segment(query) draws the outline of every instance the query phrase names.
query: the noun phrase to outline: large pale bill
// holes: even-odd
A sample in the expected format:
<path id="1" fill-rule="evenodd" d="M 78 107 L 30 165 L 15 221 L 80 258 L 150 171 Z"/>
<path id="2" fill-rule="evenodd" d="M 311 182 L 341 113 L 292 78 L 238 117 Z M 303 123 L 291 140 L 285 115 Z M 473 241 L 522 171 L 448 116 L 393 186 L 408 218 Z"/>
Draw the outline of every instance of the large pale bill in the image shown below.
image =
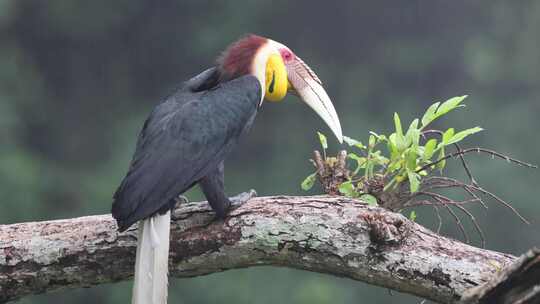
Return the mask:
<path id="1" fill-rule="evenodd" d="M 286 64 L 289 81 L 300 98 L 312 108 L 323 120 L 329 127 L 335 135 L 341 144 L 343 140 L 342 131 L 339 119 L 332 103 L 328 95 L 322 86 L 322 83 L 315 73 L 297 56 L 295 59 Z"/>

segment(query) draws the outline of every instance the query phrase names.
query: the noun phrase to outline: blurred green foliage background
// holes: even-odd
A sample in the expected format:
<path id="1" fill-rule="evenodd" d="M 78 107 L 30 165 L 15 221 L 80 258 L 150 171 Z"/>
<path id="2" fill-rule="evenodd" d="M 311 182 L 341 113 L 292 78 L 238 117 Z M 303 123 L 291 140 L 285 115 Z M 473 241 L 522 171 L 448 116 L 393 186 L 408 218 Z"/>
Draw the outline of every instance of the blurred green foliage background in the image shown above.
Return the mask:
<path id="1" fill-rule="evenodd" d="M 400 112 L 405 125 L 433 102 L 468 93 L 467 107 L 438 123 L 441 128 L 452 126 L 459 129 L 479 125 L 488 130 L 467 140 L 466 146 L 481 145 L 533 163 L 539 163 L 540 143 L 538 135 L 540 107 L 540 2 L 532 0 L 512 1 L 495 0 L 473 1 L 256 1 L 177 1 L 171 0 L 61 1 L 0 0 L 0 224 L 71 217 L 109 212 L 112 194 L 126 171 L 139 129 L 150 110 L 179 83 L 213 64 L 215 59 L 228 44 L 247 32 L 268 36 L 287 45 L 307 62 L 323 80 L 341 118 L 345 135 L 365 140 L 368 130 L 387 132 L 392 129 L 392 112 Z M 226 177 L 229 194 L 234 194 L 250 188 L 256 188 L 260 195 L 283 194 L 302 194 L 298 184 L 312 169 L 307 159 L 318 145 L 315 130 L 331 133 L 317 116 L 294 97 L 289 97 L 281 104 L 265 104 L 249 137 L 227 163 Z M 417 303 L 418 299 L 349 280 L 295 270 L 262 267 L 228 272 L 198 278 L 173 280 L 170 285 L 170 303 Z M 489 213 L 473 207 L 474 214 L 487 233 L 487 248 L 517 254 L 540 243 L 540 208 L 537 197 L 539 172 L 516 167 L 487 157 L 471 156 L 472 168 L 480 182 L 514 204 L 533 223 L 527 227 L 507 210 L 491 201 Z M 131 282 L 96 287 L 25 298 L 19 303 L 129 303 Z M 430 227 L 436 224 L 431 210 L 418 210 L 418 221 Z M 442 233 L 455 237 L 461 237 L 447 216 Z M 202 199 L 199 190 L 190 192 L 190 200 Z M 464 178 L 456 165 L 451 173 Z M 339 149 L 337 142 L 329 137 L 333 150 Z"/>

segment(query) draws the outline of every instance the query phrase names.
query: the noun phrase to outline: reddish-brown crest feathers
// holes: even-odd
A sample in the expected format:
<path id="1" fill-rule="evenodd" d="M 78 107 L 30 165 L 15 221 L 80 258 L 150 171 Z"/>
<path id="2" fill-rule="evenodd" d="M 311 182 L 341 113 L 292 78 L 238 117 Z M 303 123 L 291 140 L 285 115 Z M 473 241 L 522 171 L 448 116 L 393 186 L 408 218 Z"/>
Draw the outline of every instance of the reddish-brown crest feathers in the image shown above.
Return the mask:
<path id="1" fill-rule="evenodd" d="M 251 72 L 251 64 L 259 48 L 267 42 L 266 38 L 251 34 L 236 41 L 229 46 L 218 60 L 218 64 L 220 65 L 222 74 L 222 80 L 234 78 L 245 75 Z"/>

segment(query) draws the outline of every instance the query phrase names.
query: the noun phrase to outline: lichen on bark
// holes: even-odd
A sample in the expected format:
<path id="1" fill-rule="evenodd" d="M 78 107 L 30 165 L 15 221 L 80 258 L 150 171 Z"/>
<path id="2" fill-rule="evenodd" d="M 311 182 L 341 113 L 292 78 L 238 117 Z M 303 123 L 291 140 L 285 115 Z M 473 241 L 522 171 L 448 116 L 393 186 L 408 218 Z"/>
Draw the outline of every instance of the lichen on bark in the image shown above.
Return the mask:
<path id="1" fill-rule="evenodd" d="M 378 207 L 369 206 L 358 200 L 335 196 L 313 196 L 309 197 L 276 196 L 254 198 L 231 211 L 225 220 L 217 221 L 206 203 L 188 203 L 174 210 L 171 231 L 170 275 L 176 277 L 193 277 L 232 269 L 263 265 L 282 266 L 337 275 L 413 294 L 442 303 L 455 303 L 468 288 L 487 282 L 497 270 L 493 262 L 503 267 L 515 260 L 513 256 L 477 248 L 440 236 L 400 215 Z M 0 302 L 15 300 L 26 295 L 132 279 L 135 256 L 136 226 L 123 233 L 118 233 L 113 219 L 108 214 L 56 221 L 23 223 L 11 225 L 0 225 Z"/>

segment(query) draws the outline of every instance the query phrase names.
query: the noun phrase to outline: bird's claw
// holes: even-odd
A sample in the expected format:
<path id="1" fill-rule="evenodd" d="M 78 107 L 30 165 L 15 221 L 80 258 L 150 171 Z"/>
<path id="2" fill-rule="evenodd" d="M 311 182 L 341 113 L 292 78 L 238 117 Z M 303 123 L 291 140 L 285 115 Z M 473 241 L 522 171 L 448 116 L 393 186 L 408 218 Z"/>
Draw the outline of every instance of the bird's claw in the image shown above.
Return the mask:
<path id="1" fill-rule="evenodd" d="M 243 192 L 232 197 L 230 197 L 231 205 L 234 206 L 238 206 L 243 204 L 249 200 L 255 197 L 257 197 L 257 193 L 254 189 L 250 189 L 249 191 Z"/>
<path id="2" fill-rule="evenodd" d="M 189 201 L 187 197 L 183 195 L 179 195 L 179 196 L 175 198 L 175 208 L 178 208 L 181 204 L 185 204 L 189 203 Z"/>

